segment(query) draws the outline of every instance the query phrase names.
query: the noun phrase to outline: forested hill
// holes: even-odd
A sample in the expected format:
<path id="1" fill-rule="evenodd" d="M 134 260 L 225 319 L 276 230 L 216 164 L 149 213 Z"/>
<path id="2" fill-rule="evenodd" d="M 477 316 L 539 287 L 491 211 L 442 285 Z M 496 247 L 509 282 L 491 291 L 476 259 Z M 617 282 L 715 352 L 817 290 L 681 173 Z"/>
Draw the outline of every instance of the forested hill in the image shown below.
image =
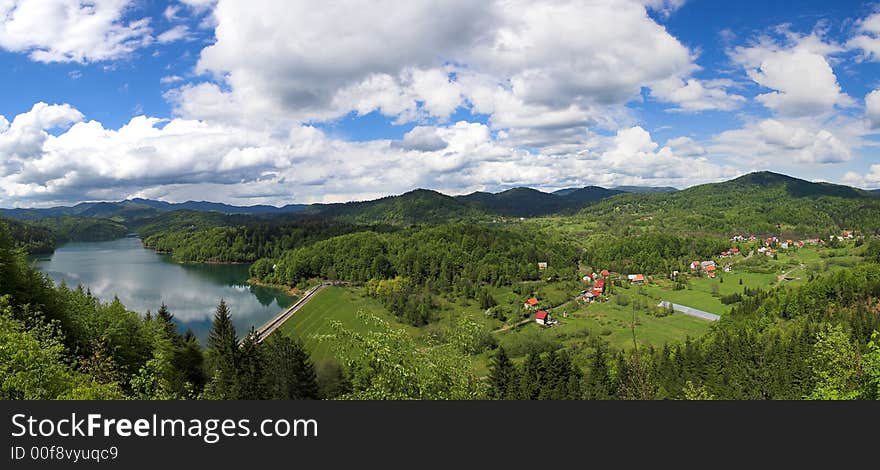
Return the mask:
<path id="1" fill-rule="evenodd" d="M 667 194 L 623 194 L 600 202 L 581 212 L 578 217 L 600 223 L 609 234 L 634 234 L 649 230 L 711 234 L 728 236 L 738 233 L 787 233 L 793 236 L 826 236 L 832 231 L 851 229 L 872 233 L 880 231 L 880 197 L 874 192 L 828 183 L 814 183 L 770 172 L 759 172 L 746 175 L 727 182 L 702 185 Z"/>
<path id="2" fill-rule="evenodd" d="M 490 214 L 515 217 L 533 217 L 557 213 L 574 212 L 598 201 L 622 193 L 619 191 L 593 186 L 561 190 L 560 192 L 548 193 L 529 188 L 516 188 L 498 193 L 475 192 L 464 196 L 458 196 L 457 199 L 472 205 Z"/>

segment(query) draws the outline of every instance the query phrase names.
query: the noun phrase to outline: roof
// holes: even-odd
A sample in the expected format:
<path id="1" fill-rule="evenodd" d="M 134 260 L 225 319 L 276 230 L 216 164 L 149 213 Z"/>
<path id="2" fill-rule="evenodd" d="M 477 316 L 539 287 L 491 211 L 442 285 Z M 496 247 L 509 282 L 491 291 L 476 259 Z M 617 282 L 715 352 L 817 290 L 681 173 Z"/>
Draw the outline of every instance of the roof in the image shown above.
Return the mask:
<path id="1" fill-rule="evenodd" d="M 538 304 L 538 300 L 534 297 L 527 300 L 526 303 L 533 306 Z"/>
<path id="2" fill-rule="evenodd" d="M 604 276 L 608 276 L 610 274 L 608 270 L 602 270 L 601 273 Z"/>
<path id="3" fill-rule="evenodd" d="M 597 280 L 594 285 L 595 288 L 604 288 L 605 283 L 604 280 L 600 280 Z"/>
<path id="4" fill-rule="evenodd" d="M 738 252 L 741 251 L 737 248 L 731 248 L 727 251 L 732 252 Z"/>
<path id="5" fill-rule="evenodd" d="M 709 265 L 711 266 L 707 266 L 706 269 L 708 271 L 714 271 L 716 270 L 716 266 L 714 265 Z"/>
<path id="6" fill-rule="evenodd" d="M 645 279 L 644 275 L 642 274 L 636 274 L 635 276 L 634 274 L 633 281 L 639 282 L 637 281 L 644 281 Z"/>
<path id="7" fill-rule="evenodd" d="M 542 320 L 547 318 L 548 314 L 548 312 L 541 310 L 536 313 L 535 316 L 536 319 L 540 319 Z"/>

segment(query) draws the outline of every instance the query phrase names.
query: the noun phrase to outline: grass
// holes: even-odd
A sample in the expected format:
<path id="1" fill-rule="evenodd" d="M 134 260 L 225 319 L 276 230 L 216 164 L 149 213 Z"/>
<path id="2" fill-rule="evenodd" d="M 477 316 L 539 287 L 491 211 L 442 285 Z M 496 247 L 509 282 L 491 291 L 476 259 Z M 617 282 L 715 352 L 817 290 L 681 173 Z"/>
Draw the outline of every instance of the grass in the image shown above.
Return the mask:
<path id="1" fill-rule="evenodd" d="M 385 308 L 375 300 L 361 295 L 357 289 L 350 289 L 339 287 L 328 287 L 319 293 L 301 309 L 285 322 L 278 331 L 300 341 L 311 356 L 313 361 L 318 361 L 335 358 L 332 342 L 326 341 L 319 341 L 315 336 L 335 333 L 330 324 L 331 319 L 338 321 L 346 328 L 357 333 L 365 333 L 375 328 L 357 316 L 358 311 L 374 314 L 397 327 L 401 326 Z"/>

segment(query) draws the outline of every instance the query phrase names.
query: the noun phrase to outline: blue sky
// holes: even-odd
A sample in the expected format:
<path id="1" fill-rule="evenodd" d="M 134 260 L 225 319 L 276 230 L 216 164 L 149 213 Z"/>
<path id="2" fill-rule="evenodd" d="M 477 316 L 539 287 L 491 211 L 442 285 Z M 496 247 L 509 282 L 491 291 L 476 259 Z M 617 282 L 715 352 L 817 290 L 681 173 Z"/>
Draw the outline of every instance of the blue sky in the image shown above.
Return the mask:
<path id="1" fill-rule="evenodd" d="M 344 6 L 309 1 L 101 0 L 84 5 L 74 0 L 14 0 L 0 9 L 0 68 L 4 72 L 0 100 L 0 206 L 40 206 L 143 196 L 169 200 L 205 199 L 241 204 L 340 201 L 371 198 L 425 187 L 453 194 L 527 186 L 548 190 L 583 185 L 667 185 L 685 187 L 766 169 L 806 178 L 873 188 L 880 187 L 877 141 L 880 112 L 880 78 L 880 6 L 872 2 L 645 0 L 443 2 L 353 2 Z"/>

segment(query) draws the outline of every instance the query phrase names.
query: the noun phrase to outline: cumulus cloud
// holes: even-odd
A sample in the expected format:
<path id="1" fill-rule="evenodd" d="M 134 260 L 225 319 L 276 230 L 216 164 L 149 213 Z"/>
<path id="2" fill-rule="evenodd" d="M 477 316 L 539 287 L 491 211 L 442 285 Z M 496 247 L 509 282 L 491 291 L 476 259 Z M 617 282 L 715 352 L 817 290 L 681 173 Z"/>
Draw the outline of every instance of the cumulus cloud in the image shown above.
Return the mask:
<path id="1" fill-rule="evenodd" d="M 831 112 L 838 106 L 847 106 L 853 103 L 852 99 L 842 91 L 827 57 L 845 50 L 839 46 L 825 42 L 817 32 L 804 37 L 782 29 L 783 38 L 779 40 L 763 36 L 755 45 L 735 47 L 730 53 L 733 62 L 743 67 L 751 80 L 763 87 L 774 91 L 760 94 L 755 98 L 768 108 L 783 116 L 806 116 Z"/>
<path id="2" fill-rule="evenodd" d="M 718 179 L 735 172 L 702 156 L 694 157 L 677 153 L 673 144 L 661 147 L 640 127 L 623 129 L 613 137 L 590 136 L 589 143 L 568 153 L 532 152 L 511 146 L 504 138 L 496 138 L 488 125 L 463 121 L 444 126 L 417 126 L 399 141 L 383 140 L 352 142 L 332 138 L 312 126 L 295 126 L 286 134 L 263 132 L 180 118 L 168 120 L 139 116 L 117 129 L 109 129 L 96 120 L 85 120 L 80 112 L 67 105 L 39 105 L 11 120 L 0 118 L 0 161 L 6 162 L 0 173 L 0 202 L 3 206 L 66 203 L 85 200 L 120 199 L 137 195 L 156 195 L 176 201 L 197 194 L 211 194 L 211 199 L 235 203 L 272 203 L 344 201 L 404 192 L 416 187 L 430 187 L 450 193 L 504 189 L 513 185 L 529 185 L 551 189 L 574 185 L 599 184 L 679 184 Z M 46 130 L 60 127 L 62 131 L 50 133 Z"/>
<path id="3" fill-rule="evenodd" d="M 711 152 L 718 155 L 734 157 L 749 164 L 764 167 L 768 165 L 784 165 L 792 163 L 815 163 L 824 164 L 850 161 L 853 157 L 851 141 L 856 138 L 852 135 L 845 135 L 841 129 L 829 129 L 809 120 L 789 120 L 767 119 L 755 123 L 751 123 L 740 129 L 725 131 L 716 136 L 709 148 Z"/>
<path id="4" fill-rule="evenodd" d="M 865 108 L 866 116 L 870 123 L 871 129 L 876 129 L 880 128 L 880 90 L 875 90 L 866 95 L 865 100 Z"/>
<path id="5" fill-rule="evenodd" d="M 876 164 L 871 166 L 864 174 L 853 171 L 849 171 L 844 175 L 843 180 L 846 184 L 867 189 L 876 189 L 880 188 L 880 165 Z"/>
<path id="6" fill-rule="evenodd" d="M 692 78 L 686 80 L 676 77 L 659 81 L 651 84 L 651 95 L 657 99 L 679 105 L 673 110 L 682 111 L 699 111 L 714 110 L 731 111 L 741 106 L 747 100 L 743 96 L 730 93 L 726 90 L 734 84 L 729 80 L 718 80 L 702 81 Z"/>
<path id="7" fill-rule="evenodd" d="M 655 97 L 686 110 L 733 109 L 742 98 L 725 92 L 726 83 L 694 80 L 689 75 L 698 70 L 692 52 L 650 17 L 645 8 L 672 11 L 683 2 L 620 0 L 533 2 L 522 0 L 499 0 L 487 2 L 453 1 L 440 4 L 426 0 L 407 2 L 351 2 L 314 8 L 311 2 L 273 2 L 261 0 L 246 3 L 220 0 L 214 10 L 216 42 L 202 51 L 196 72 L 213 73 L 215 81 L 183 86 L 168 95 L 178 115 L 187 118 L 221 120 L 239 125 L 278 124 L 331 120 L 354 111 L 360 115 L 377 111 L 401 122 L 436 118 L 443 122 L 462 105 L 489 116 L 494 129 L 529 129 L 540 120 L 551 120 L 556 127 L 608 122 L 606 108 L 639 98 L 641 87 L 656 87 Z"/>
<path id="8" fill-rule="evenodd" d="M 27 53 L 32 60 L 40 62 L 73 62 L 84 63 L 111 60 L 124 57 L 152 42 L 150 20 L 145 18 L 128 21 L 123 20 L 124 14 L 131 4 L 131 0 L 104 0 L 89 2 L 82 2 L 78 0 L 52 0 L 40 1 L 8 0 L 0 4 L 0 48 L 13 52 Z"/>

